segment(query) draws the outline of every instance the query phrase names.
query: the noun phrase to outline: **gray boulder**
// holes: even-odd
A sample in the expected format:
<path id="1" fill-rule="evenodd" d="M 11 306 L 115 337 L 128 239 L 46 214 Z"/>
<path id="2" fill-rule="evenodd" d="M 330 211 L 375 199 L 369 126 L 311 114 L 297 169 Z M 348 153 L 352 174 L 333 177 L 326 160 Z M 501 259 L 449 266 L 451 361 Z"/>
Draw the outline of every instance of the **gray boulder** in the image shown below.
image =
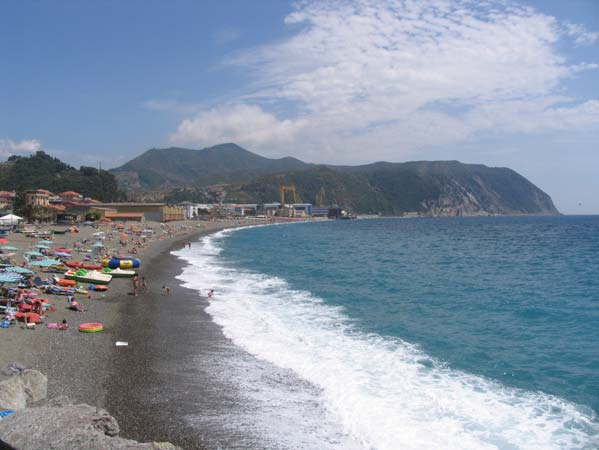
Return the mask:
<path id="1" fill-rule="evenodd" d="M 119 429 L 116 420 L 105 411 L 85 404 L 56 407 L 48 406 L 32 408 L 20 411 L 0 421 L 0 434 L 4 441 L 21 450 L 74 450 L 78 449 L 97 450 L 113 449 L 118 450 L 180 450 L 179 447 L 166 443 L 142 443 L 118 437 Z"/>
<path id="2" fill-rule="evenodd" d="M 47 394 L 47 379 L 40 371 L 29 369 L 25 369 L 20 371 L 15 371 L 16 374 L 5 379 L 0 382 L 0 409 L 22 410 L 29 405 L 45 398 Z"/>

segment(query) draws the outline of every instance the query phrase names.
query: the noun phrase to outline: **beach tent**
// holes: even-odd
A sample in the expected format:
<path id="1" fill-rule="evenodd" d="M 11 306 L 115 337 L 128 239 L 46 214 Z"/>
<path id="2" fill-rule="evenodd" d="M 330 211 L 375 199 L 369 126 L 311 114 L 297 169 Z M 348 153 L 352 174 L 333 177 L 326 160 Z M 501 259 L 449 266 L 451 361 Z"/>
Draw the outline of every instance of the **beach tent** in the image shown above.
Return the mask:
<path id="1" fill-rule="evenodd" d="M 0 250 L 5 251 L 15 251 L 19 250 L 19 249 L 13 246 L 3 245 L 1 247 L 0 245 Z"/>
<path id="2" fill-rule="evenodd" d="M 17 216 L 13 214 L 9 214 L 2 217 L 0 217 L 0 225 L 17 225 L 20 221 L 25 220 L 21 217 Z"/>

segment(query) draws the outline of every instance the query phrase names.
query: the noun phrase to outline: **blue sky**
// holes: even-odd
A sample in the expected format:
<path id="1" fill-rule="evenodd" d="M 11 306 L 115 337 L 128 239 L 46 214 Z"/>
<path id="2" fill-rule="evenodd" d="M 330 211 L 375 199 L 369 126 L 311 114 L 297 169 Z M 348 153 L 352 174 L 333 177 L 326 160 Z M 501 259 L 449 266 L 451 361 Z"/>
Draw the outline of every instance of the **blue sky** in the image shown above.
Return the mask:
<path id="1" fill-rule="evenodd" d="M 599 1 L 589 0 L 512 2 L 508 1 L 436 0 L 421 2 L 386 0 L 274 1 L 15 1 L 0 2 L 0 48 L 3 64 L 0 73 L 0 157 L 43 149 L 73 164 L 117 166 L 151 147 L 183 146 L 197 149 L 229 140 L 269 157 L 292 155 L 310 162 L 360 163 L 382 160 L 450 159 L 514 168 L 551 195 L 562 212 L 599 214 Z"/>

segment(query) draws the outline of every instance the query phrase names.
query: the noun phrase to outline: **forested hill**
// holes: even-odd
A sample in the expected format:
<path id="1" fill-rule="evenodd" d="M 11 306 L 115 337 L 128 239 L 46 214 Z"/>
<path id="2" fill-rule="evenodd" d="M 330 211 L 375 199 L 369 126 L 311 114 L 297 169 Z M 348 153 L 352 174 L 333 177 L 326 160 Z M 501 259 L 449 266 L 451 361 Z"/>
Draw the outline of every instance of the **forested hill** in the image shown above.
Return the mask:
<path id="1" fill-rule="evenodd" d="M 76 191 L 84 196 L 103 201 L 111 201 L 119 199 L 118 186 L 114 175 L 107 171 L 83 166 L 77 169 L 42 151 L 38 151 L 34 154 L 26 157 L 13 155 L 6 162 L 0 163 L 0 190 L 12 190 L 21 191 L 42 188 L 58 194 L 65 191 Z"/>
<path id="2" fill-rule="evenodd" d="M 227 197 L 217 199 L 229 202 L 250 203 L 278 201 L 278 187 L 282 184 L 294 184 L 302 201 L 320 205 L 336 204 L 358 213 L 378 213 L 396 215 L 412 212 L 434 216 L 455 215 L 516 214 L 559 214 L 550 197 L 525 178 L 509 168 L 493 168 L 478 164 L 464 164 L 457 161 L 424 161 L 401 163 L 380 162 L 361 166 L 325 166 L 306 163 L 294 158 L 269 159 L 250 152 L 234 144 L 224 144 L 201 150 L 175 148 L 150 150 L 113 171 L 122 187 L 135 194 L 156 200 L 180 201 L 185 200 L 204 202 L 213 200 L 208 185 L 223 184 Z"/>
<path id="3" fill-rule="evenodd" d="M 291 157 L 276 159 L 266 158 L 248 151 L 235 144 L 227 143 L 200 150 L 194 150 L 174 147 L 163 149 L 151 149 L 120 167 L 111 170 L 116 176 L 122 186 L 131 189 L 158 189 L 168 187 L 195 185 L 203 186 L 217 183 L 236 182 L 253 179 L 258 176 L 266 174 L 306 168 L 310 165 Z"/>

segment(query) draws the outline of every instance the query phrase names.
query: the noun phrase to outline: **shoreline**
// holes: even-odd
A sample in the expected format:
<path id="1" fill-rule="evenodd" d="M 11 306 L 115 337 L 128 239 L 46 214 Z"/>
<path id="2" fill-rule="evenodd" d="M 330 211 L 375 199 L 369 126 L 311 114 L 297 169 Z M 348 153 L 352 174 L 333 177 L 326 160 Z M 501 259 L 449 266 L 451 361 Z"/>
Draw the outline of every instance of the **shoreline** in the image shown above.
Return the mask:
<path id="1" fill-rule="evenodd" d="M 47 330 L 44 324 L 32 331 L 23 329 L 18 325 L 11 327 L 18 329 L 3 330 L 4 349 L 0 354 L 0 365 L 4 366 L 12 362 L 20 362 L 29 368 L 39 370 L 48 377 L 48 399 L 65 396 L 75 403 L 85 403 L 107 409 L 117 420 L 121 426 L 121 436 L 141 442 L 170 440 L 148 437 L 151 431 L 170 429 L 170 434 L 185 435 L 181 430 L 182 423 L 173 424 L 167 415 L 148 414 L 142 423 L 137 419 L 147 408 L 141 405 L 136 409 L 134 394 L 146 387 L 136 371 L 136 377 L 125 359 L 130 356 L 138 361 L 137 369 L 151 365 L 148 350 L 154 341 L 151 335 L 153 325 L 162 316 L 160 310 L 184 290 L 175 278 L 182 271 L 183 263 L 170 252 L 183 247 L 185 242 L 196 242 L 201 237 L 224 229 L 257 224 L 257 221 L 202 222 L 203 228 L 153 241 L 139 253 L 142 263 L 139 274 L 146 277 L 149 287 L 149 293 L 133 297 L 131 281 L 127 279 L 113 281 L 105 294 L 92 293 L 92 300 L 82 300 L 85 310 L 84 314 L 66 311 L 66 297 L 50 296 L 52 304 L 56 306 L 56 311 L 45 322 L 61 321 L 63 314 L 72 326 L 66 331 Z M 78 323 L 100 320 L 105 326 L 104 332 L 91 334 L 78 332 Z M 171 297 L 162 297 L 162 282 L 171 288 Z M 129 347 L 115 347 L 115 341 L 129 341 Z M 122 382 L 128 386 L 125 396 L 118 394 Z M 159 358 L 164 349 L 155 349 L 151 356 Z M 198 448 L 196 440 L 192 446 L 182 445 L 186 448 Z M 195 300 L 199 300 L 196 291 L 186 290 L 194 294 Z M 137 390 L 130 387 L 137 386 Z"/>

